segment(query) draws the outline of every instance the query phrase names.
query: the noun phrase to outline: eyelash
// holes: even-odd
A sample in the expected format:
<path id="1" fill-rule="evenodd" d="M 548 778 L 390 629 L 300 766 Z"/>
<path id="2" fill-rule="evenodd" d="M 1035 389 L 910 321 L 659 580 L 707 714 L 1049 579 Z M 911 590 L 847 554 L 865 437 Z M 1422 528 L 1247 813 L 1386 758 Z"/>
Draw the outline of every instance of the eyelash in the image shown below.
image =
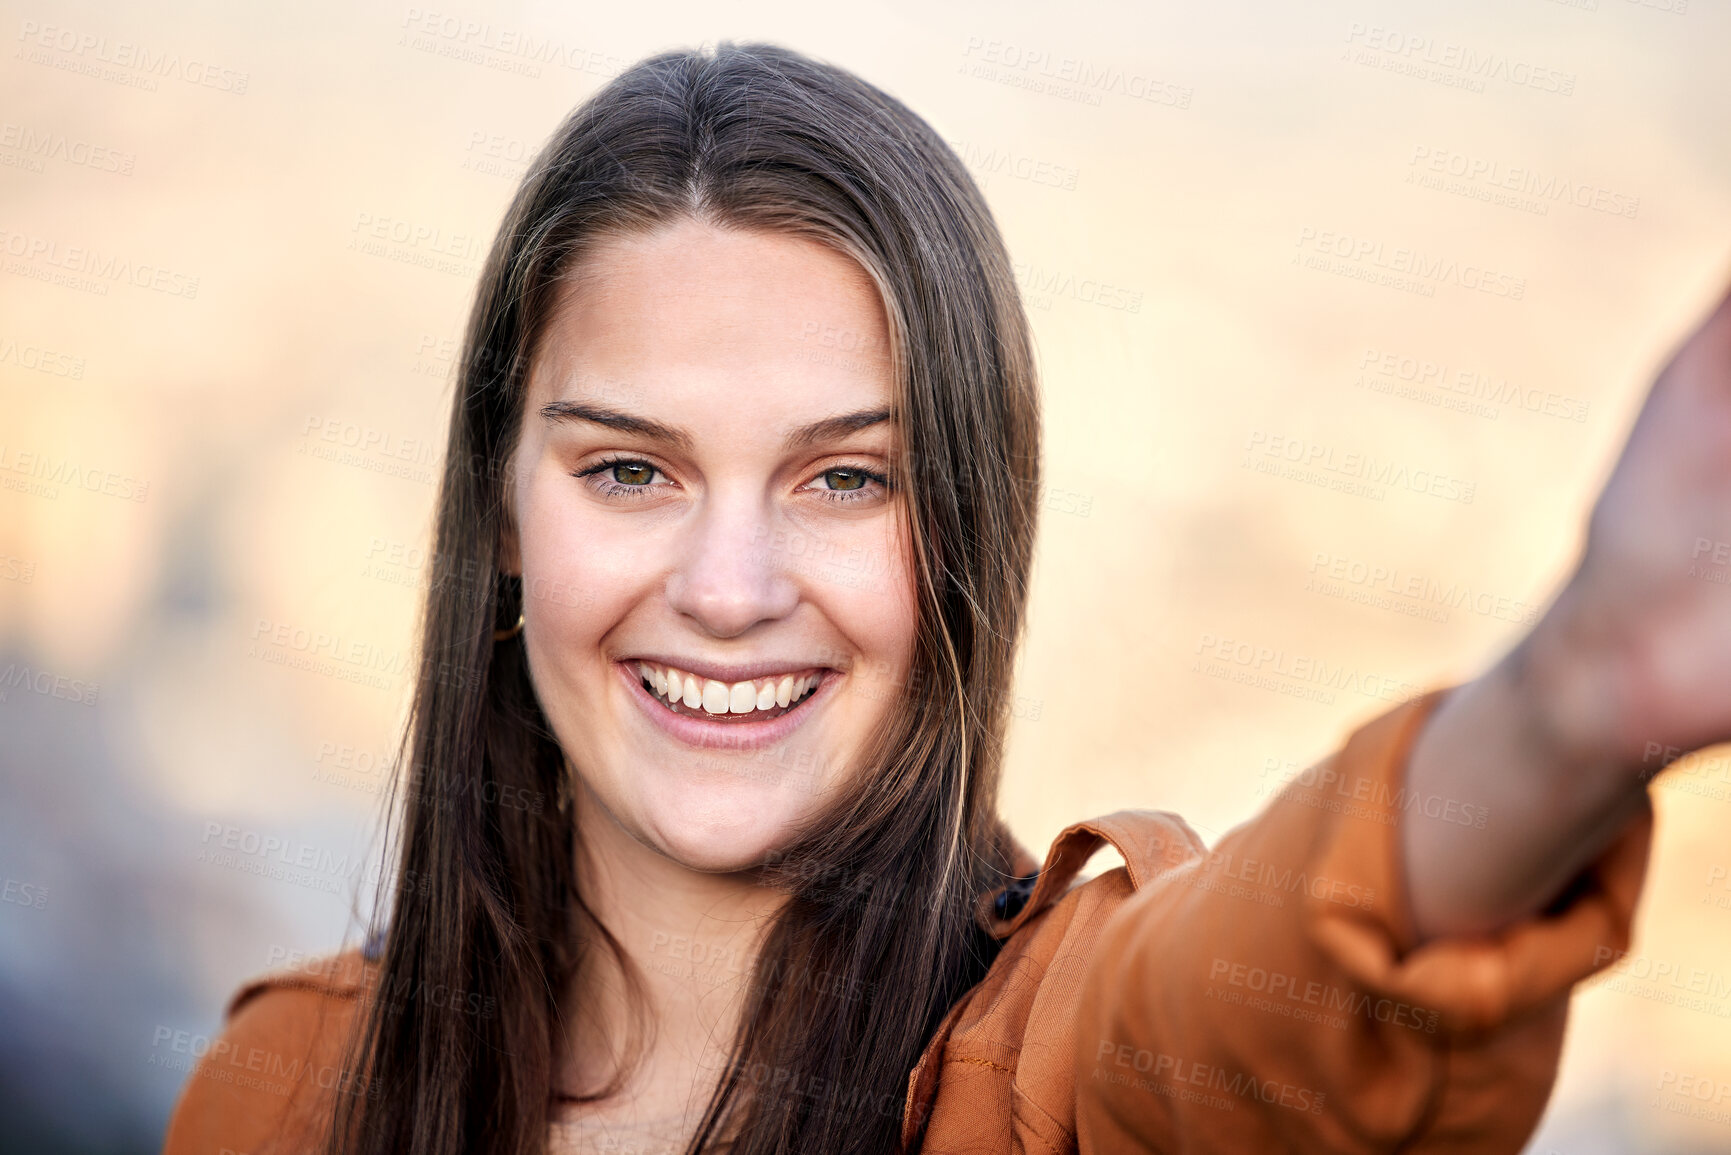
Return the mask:
<path id="1" fill-rule="evenodd" d="M 659 468 L 646 460 L 624 456 L 611 456 L 587 468 L 574 472 L 573 476 L 584 479 L 607 472 L 615 466 L 623 464 L 647 466 L 656 473 L 660 473 Z M 644 496 L 652 486 L 630 486 L 602 477 L 598 488 L 603 495 L 609 497 L 631 497 Z"/>
<path id="2" fill-rule="evenodd" d="M 612 456 L 572 474 L 580 480 L 603 474 L 618 465 L 625 464 L 648 467 L 658 474 L 662 472 L 654 463 L 644 459 L 627 456 Z M 653 485 L 633 486 L 602 478 L 598 489 L 605 497 L 644 497 Z M 886 492 L 892 489 L 889 478 L 884 474 L 852 464 L 834 465 L 815 476 L 821 476 L 833 472 L 848 472 L 857 473 L 876 483 Z M 825 500 L 844 503 L 859 500 L 869 492 L 863 488 L 850 491 L 818 490 Z"/>
<path id="3" fill-rule="evenodd" d="M 887 475 L 855 465 L 844 464 L 833 466 L 821 472 L 819 477 L 832 472 L 849 472 L 859 474 L 878 485 L 883 492 L 888 493 L 892 487 Z M 863 486 L 860 490 L 847 491 L 831 490 L 817 490 L 825 500 L 844 503 L 861 499 L 869 495 L 869 490 Z"/>

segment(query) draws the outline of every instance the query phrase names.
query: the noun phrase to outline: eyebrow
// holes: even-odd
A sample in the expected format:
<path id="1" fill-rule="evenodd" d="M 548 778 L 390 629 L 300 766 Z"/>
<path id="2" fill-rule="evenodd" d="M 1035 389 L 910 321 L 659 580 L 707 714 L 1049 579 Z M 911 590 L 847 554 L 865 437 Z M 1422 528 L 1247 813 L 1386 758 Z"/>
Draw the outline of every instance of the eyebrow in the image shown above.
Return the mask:
<path id="1" fill-rule="evenodd" d="M 540 411 L 544 420 L 587 422 L 667 443 L 688 453 L 693 447 L 691 436 L 679 428 L 606 406 L 574 401 L 556 401 L 543 406 Z M 886 408 L 875 408 L 826 418 L 791 431 L 783 440 L 786 450 L 804 449 L 890 420 L 890 411 Z"/>

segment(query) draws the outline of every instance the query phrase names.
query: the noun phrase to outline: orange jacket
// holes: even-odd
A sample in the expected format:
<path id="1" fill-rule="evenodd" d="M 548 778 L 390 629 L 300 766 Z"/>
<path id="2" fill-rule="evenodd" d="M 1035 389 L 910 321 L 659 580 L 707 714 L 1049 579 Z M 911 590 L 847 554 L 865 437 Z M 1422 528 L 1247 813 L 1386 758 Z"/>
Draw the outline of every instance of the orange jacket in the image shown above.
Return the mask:
<path id="1" fill-rule="evenodd" d="M 1405 758 L 1419 727 L 1447 690 L 1436 688 L 1356 728 L 1342 749 L 1290 781 L 1257 817 L 1228 833 L 1212 852 L 1178 816 L 1131 810 L 1069 827 L 1054 841 L 1027 901 L 1007 919 L 998 892 L 982 896 L 979 917 L 1006 943 L 988 975 L 950 1010 L 911 1074 L 903 1124 L 903 1148 L 924 1153 L 1117 1152 L 1518 1152 L 1540 1117 L 1554 1080 L 1572 985 L 1624 952 L 1647 863 L 1653 816 L 1647 806 L 1553 907 L 1485 940 L 1434 940 L 1414 949 L 1400 870 L 1400 823 L 1420 817 L 1477 826 L 1486 816 L 1453 800 L 1404 793 Z M 302 1152 L 339 1079 L 340 1042 L 372 969 L 354 951 L 318 966 L 266 976 L 241 988 L 229 1004 L 226 1029 L 190 1075 L 166 1135 L 165 1155 Z M 1089 856 L 1109 841 L 1126 864 L 1074 885 Z"/>

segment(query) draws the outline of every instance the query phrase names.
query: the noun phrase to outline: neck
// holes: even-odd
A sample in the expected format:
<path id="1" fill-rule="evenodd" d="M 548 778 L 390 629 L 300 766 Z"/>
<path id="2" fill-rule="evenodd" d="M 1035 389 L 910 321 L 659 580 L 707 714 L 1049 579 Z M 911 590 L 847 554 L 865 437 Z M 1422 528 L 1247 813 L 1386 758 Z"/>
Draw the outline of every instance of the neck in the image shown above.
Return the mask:
<path id="1" fill-rule="evenodd" d="M 591 1093 L 608 1084 L 623 1065 L 631 1071 L 620 1092 L 626 1098 L 656 1097 L 651 1088 L 668 1080 L 715 1079 L 731 1051 L 746 988 L 764 933 L 787 896 L 760 883 L 753 872 L 709 873 L 688 868 L 631 837 L 575 776 L 579 892 L 588 908 L 618 942 L 640 985 L 631 983 L 605 947 L 586 949 L 579 969 L 566 992 L 565 1074 L 560 1086 L 570 1093 Z"/>

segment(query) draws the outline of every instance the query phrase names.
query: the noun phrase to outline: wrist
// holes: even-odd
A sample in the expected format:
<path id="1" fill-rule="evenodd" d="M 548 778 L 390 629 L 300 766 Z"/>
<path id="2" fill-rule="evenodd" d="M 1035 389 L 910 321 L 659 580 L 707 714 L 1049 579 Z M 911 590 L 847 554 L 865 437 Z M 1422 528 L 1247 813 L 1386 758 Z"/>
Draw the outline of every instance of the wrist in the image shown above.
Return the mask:
<path id="1" fill-rule="evenodd" d="M 1523 716 L 1535 757 L 1571 772 L 1634 776 L 1640 752 L 1626 749 L 1625 703 L 1620 687 L 1618 647 L 1601 620 L 1576 610 L 1582 601 L 1574 583 L 1566 586 L 1537 625 L 1497 667 Z"/>

